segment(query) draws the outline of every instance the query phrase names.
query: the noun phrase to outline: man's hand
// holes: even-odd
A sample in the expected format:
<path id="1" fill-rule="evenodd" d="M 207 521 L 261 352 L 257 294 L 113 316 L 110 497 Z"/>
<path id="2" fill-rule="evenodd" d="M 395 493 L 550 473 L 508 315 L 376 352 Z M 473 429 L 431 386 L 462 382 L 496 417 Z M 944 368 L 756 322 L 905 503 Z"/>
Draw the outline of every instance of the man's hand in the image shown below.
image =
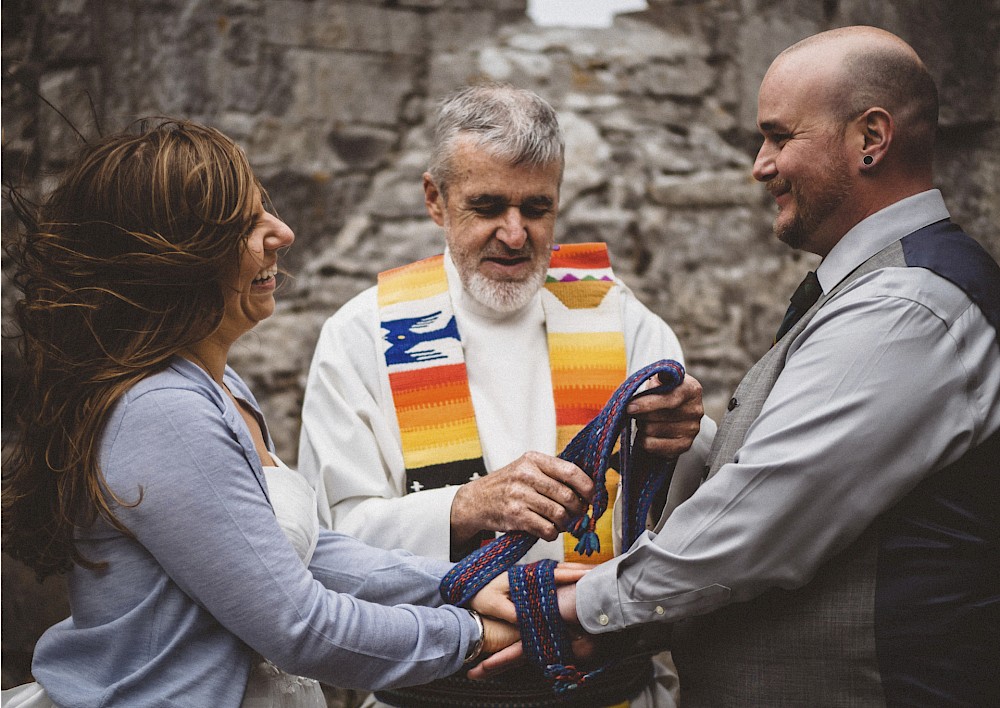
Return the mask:
<path id="1" fill-rule="evenodd" d="M 700 429 L 700 422 L 704 413 L 701 384 L 688 374 L 681 384 L 671 392 L 664 394 L 635 395 L 625 411 L 637 418 L 638 435 L 636 440 L 647 452 L 661 457 L 674 458 L 690 449 Z"/>
<path id="2" fill-rule="evenodd" d="M 480 531 L 524 531 L 549 541 L 554 540 L 572 518 L 584 513 L 594 492 L 594 484 L 586 474 L 575 465 L 562 459 L 537 452 L 528 452 L 510 464 L 462 486 L 454 497 L 451 510 L 452 545 L 465 543 Z"/>

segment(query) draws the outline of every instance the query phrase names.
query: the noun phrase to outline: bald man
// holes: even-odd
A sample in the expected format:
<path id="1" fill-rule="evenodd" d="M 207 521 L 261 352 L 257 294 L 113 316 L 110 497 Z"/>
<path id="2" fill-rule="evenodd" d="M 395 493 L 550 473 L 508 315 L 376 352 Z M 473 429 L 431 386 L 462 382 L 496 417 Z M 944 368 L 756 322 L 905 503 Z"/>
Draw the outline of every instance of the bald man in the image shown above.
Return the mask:
<path id="1" fill-rule="evenodd" d="M 576 587 L 575 610 L 585 630 L 598 635 L 648 623 L 674 624 L 672 644 L 685 706 L 1000 706 L 1000 475 L 1000 346 L 1000 267 L 952 221 L 938 190 L 932 188 L 931 158 L 937 119 L 937 90 L 914 49 L 894 35 L 866 26 L 823 32 L 791 47 L 775 58 L 759 90 L 758 125 L 764 139 L 752 171 L 778 203 L 774 233 L 791 247 L 822 255 L 822 263 L 795 297 L 774 345 L 741 381 L 717 435 L 701 487 L 627 553 L 592 570 Z"/>

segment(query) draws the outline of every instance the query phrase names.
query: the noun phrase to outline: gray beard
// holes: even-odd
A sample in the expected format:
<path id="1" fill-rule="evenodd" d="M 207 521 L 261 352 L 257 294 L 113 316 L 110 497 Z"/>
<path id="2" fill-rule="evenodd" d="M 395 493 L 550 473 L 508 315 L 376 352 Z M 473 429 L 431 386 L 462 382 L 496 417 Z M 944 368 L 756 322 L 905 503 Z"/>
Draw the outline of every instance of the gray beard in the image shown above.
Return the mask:
<path id="1" fill-rule="evenodd" d="M 494 281 L 475 271 L 464 285 L 472 297 L 481 304 L 489 308 L 502 313 L 509 313 L 514 312 L 524 307 L 541 287 L 544 281 L 544 273 L 534 273 L 526 281 Z"/>

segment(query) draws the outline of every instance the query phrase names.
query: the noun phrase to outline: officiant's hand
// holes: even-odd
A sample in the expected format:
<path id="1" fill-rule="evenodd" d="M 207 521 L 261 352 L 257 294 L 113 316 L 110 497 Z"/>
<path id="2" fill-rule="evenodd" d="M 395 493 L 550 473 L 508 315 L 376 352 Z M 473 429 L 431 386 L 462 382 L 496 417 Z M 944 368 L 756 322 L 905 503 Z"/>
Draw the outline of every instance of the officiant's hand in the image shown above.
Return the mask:
<path id="1" fill-rule="evenodd" d="M 453 548 L 461 547 L 482 531 L 523 531 L 548 541 L 555 540 L 572 519 L 584 514 L 594 493 L 594 482 L 578 466 L 560 458 L 531 450 L 507 465 L 460 486 L 453 499 L 450 514 L 451 542 Z"/>
<path id="2" fill-rule="evenodd" d="M 687 374 L 681 384 L 667 394 L 644 394 L 640 391 L 628 404 L 627 413 L 636 416 L 637 428 L 637 443 L 650 453 L 662 457 L 674 458 L 690 449 L 700 429 L 701 420 L 704 414 L 701 383 Z M 648 388 L 654 388 L 658 382 L 651 380 Z"/>

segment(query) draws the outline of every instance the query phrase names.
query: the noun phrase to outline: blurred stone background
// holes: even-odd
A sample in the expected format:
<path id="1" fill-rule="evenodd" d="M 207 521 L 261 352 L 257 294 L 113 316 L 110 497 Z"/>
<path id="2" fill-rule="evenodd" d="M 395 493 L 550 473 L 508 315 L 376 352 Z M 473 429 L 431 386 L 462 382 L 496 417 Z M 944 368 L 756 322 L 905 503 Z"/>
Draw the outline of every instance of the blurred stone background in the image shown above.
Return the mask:
<path id="1" fill-rule="evenodd" d="M 182 116 L 215 125 L 243 145 L 280 213 L 297 234 L 276 314 L 238 344 L 232 361 L 263 403 L 280 457 L 294 464 L 303 384 L 321 322 L 374 279 L 378 271 L 441 251 L 444 239 L 423 211 L 420 177 L 426 165 L 429 124 L 436 103 L 453 88 L 480 79 L 504 80 L 535 90 L 555 105 L 567 136 L 567 162 L 557 239 L 607 241 L 617 272 L 646 304 L 672 324 L 684 345 L 689 369 L 704 384 L 707 409 L 717 420 L 741 375 L 766 350 L 792 290 L 816 257 L 791 252 L 771 235 L 774 204 L 749 173 L 759 142 L 755 124 L 757 87 L 777 52 L 807 35 L 838 26 L 869 23 L 895 32 L 915 46 L 937 80 L 942 100 L 937 179 L 956 220 L 1000 258 L 1000 0 L 649 0 L 648 10 L 618 16 L 608 29 L 537 27 L 526 14 L 528 0 L 6 0 L 2 6 L 3 181 L 33 193 L 44 192 L 81 139 L 111 132 L 144 115 Z M 67 613 L 61 578 L 36 587 L 30 572 L 3 558 L 2 659 L 3 687 L 25 680 L 34 640 L 42 629 Z M 8 317 L 14 294 L 3 271 L 3 389 L 5 437 L 8 433 L 9 396 L 20 375 Z M 5 200 L 1 222 L 5 241 L 14 226 Z"/>

